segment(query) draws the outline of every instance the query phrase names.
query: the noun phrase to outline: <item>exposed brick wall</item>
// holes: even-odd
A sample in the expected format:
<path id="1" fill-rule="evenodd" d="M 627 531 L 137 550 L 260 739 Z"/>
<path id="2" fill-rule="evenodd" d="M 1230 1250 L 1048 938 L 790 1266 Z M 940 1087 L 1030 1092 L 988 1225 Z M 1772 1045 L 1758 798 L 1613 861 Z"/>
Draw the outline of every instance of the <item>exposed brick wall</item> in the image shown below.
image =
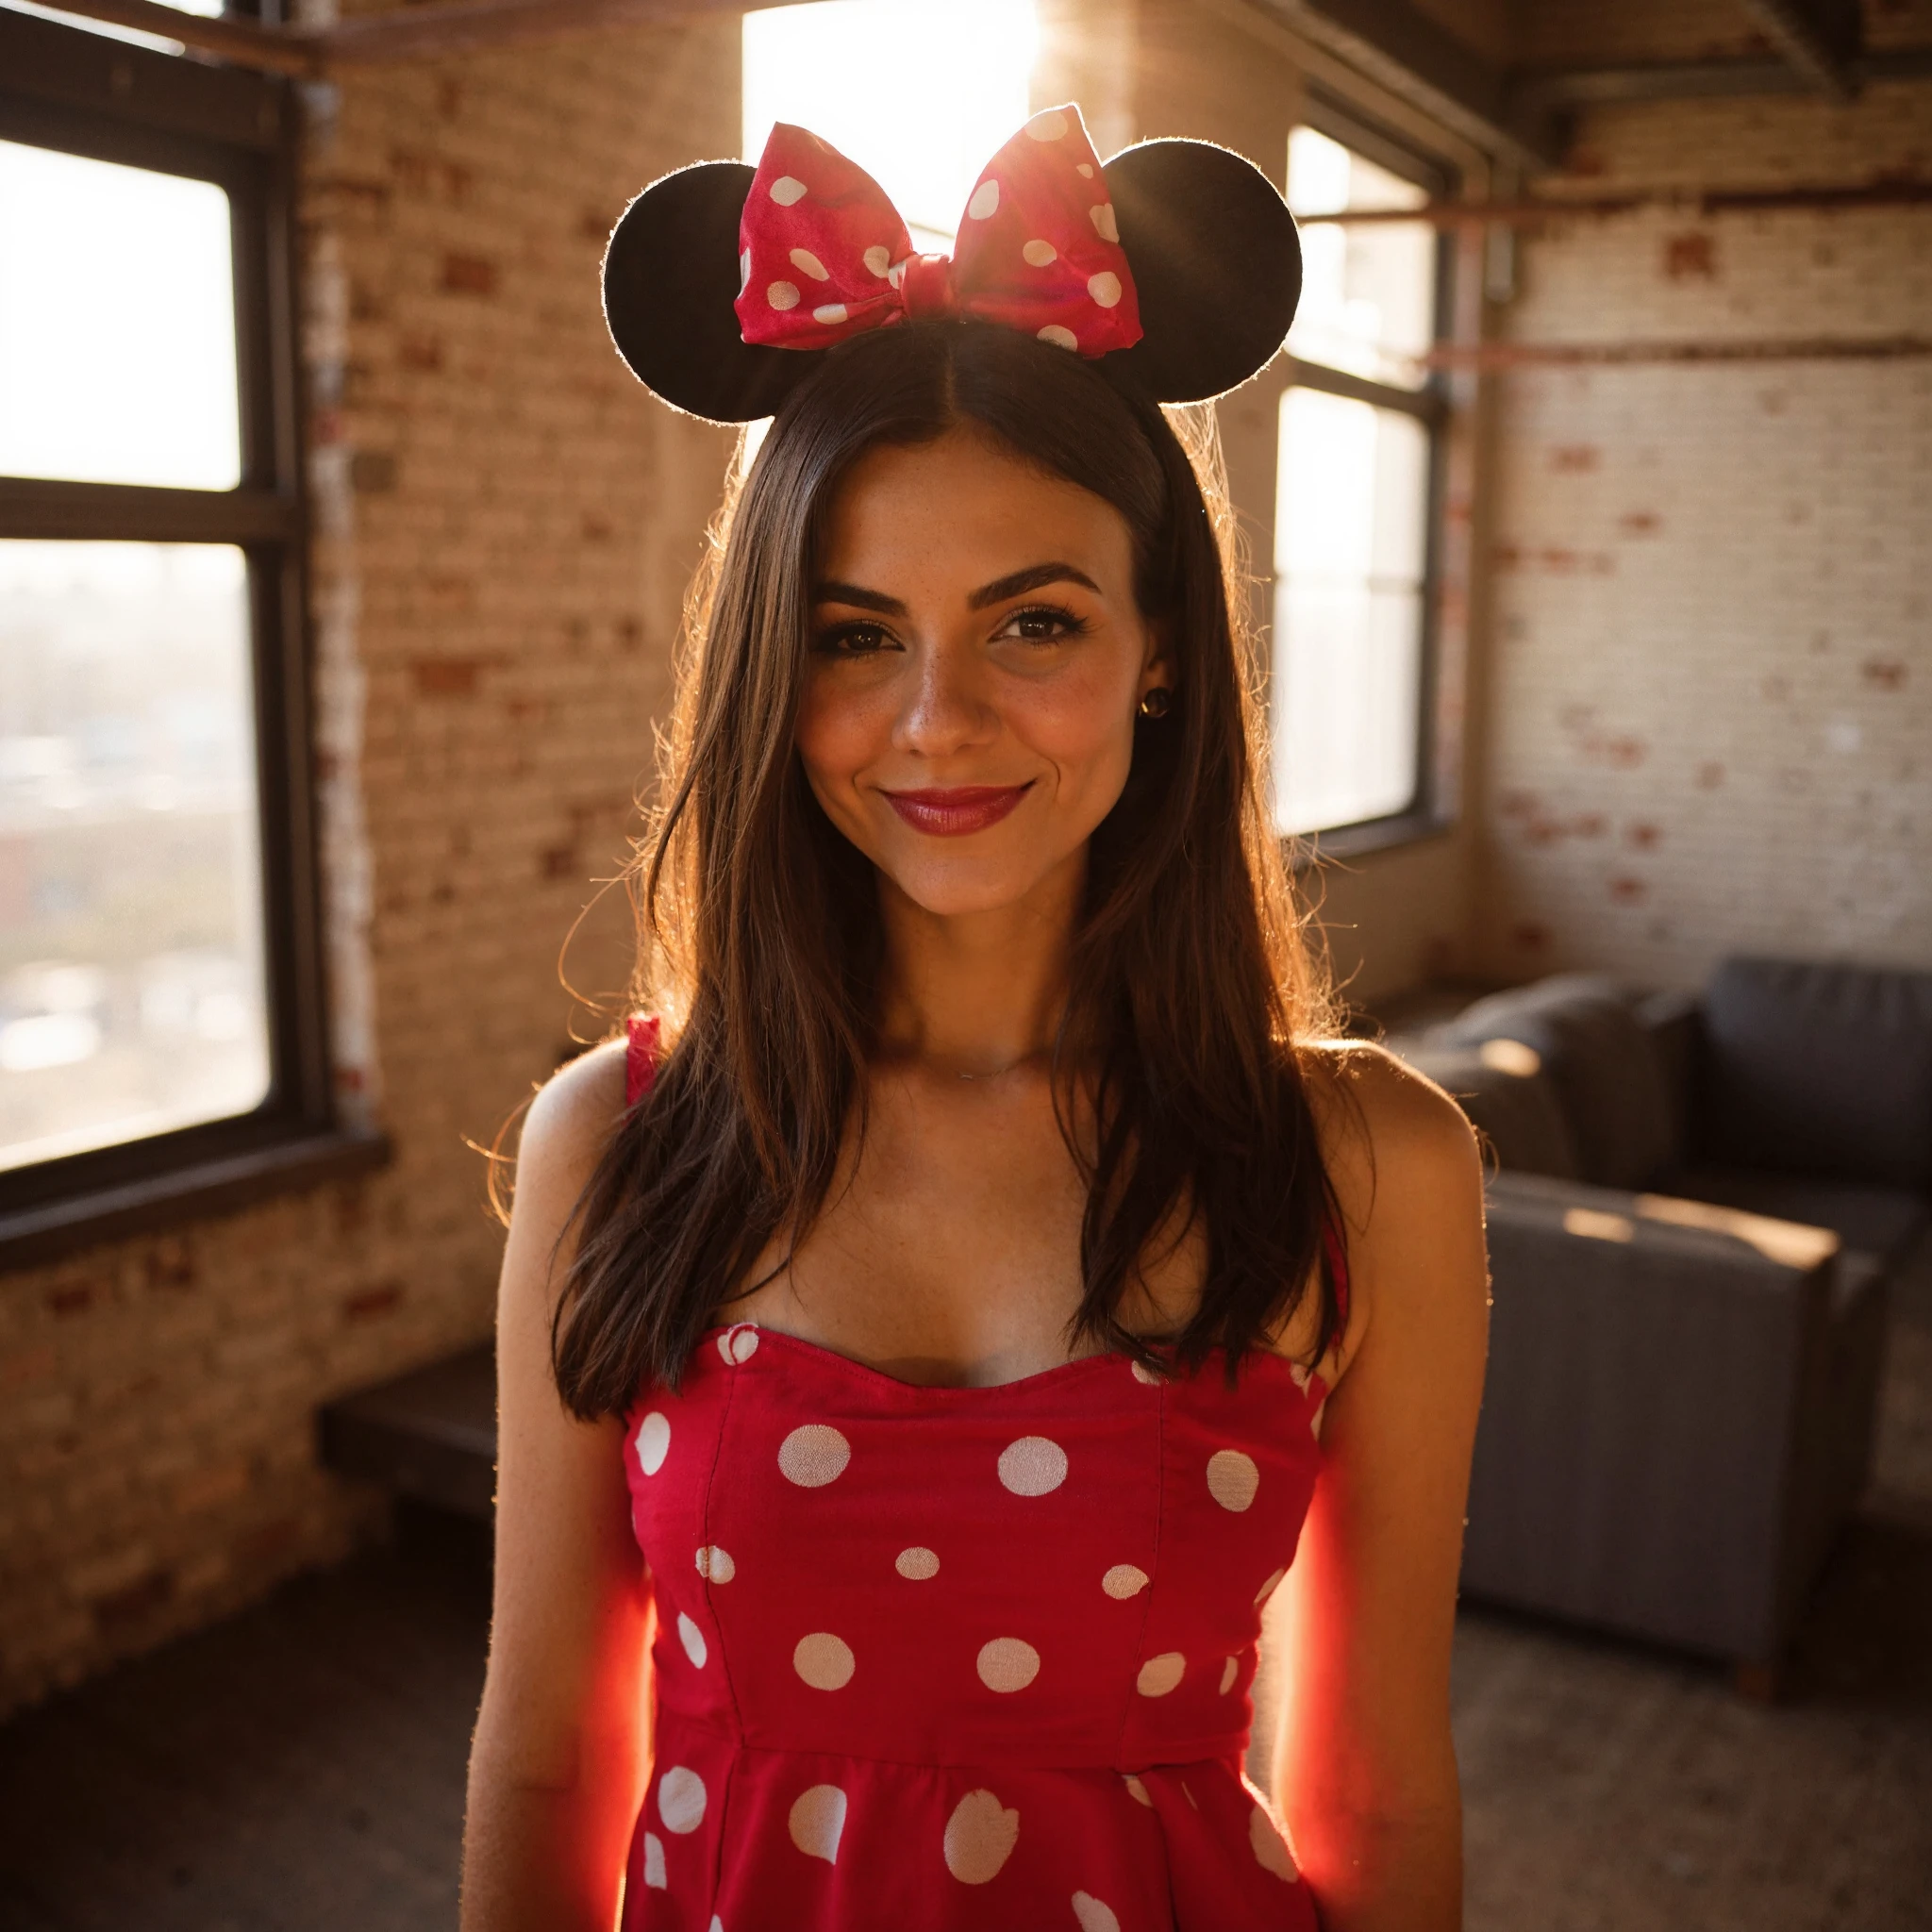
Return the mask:
<path id="1" fill-rule="evenodd" d="M 482 1210 L 483 1166 L 462 1137 L 487 1139 L 564 1046 L 573 1008 L 557 977 L 558 952 L 594 876 L 614 871 L 651 758 L 679 603 L 722 474 L 727 441 L 650 402 L 614 358 L 598 312 L 596 272 L 605 233 L 629 195 L 659 171 L 738 147 L 738 27 L 732 18 L 361 75 L 313 104 L 303 202 L 317 530 L 313 560 L 322 787 L 340 1085 L 346 1108 L 385 1127 L 397 1151 L 387 1172 L 0 1279 L 0 1710 L 258 1594 L 283 1574 L 339 1553 L 375 1520 L 375 1505 L 317 1470 L 312 1413 L 326 1397 L 488 1334 L 500 1234 Z M 578 983 L 613 985 L 623 920 L 608 908 Z"/>
<path id="2" fill-rule="evenodd" d="M 1932 963 L 1932 359 L 1526 370 L 1501 378 L 1487 868 L 1476 922 L 1484 964 L 1512 977 L 1575 964 L 1689 982 L 1733 947 Z M 1557 226 L 1526 241 L 1508 333 L 1529 341 L 1924 336 L 1932 314 L 1932 210 L 1920 208 L 1694 217 L 1665 209 Z M 1799 98 L 1628 107 L 1591 115 L 1581 128 L 1575 161 L 1595 185 L 1855 183 L 1932 170 L 1932 86 L 1878 87 L 1850 108 Z"/>

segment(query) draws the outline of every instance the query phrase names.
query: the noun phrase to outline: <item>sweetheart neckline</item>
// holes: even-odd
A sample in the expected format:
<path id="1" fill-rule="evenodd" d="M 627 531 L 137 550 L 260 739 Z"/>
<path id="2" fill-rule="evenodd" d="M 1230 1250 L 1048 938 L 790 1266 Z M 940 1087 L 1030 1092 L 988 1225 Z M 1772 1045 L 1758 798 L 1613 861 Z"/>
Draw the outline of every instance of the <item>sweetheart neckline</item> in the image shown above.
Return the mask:
<path id="1" fill-rule="evenodd" d="M 720 1339 L 739 1329 L 754 1329 L 761 1341 L 773 1339 L 810 1357 L 911 1395 L 954 1398 L 1018 1392 L 1087 1370 L 1097 1364 L 1133 1368 L 1132 1358 L 1114 1351 L 1099 1351 L 1010 1379 L 990 1384 L 917 1383 L 895 1375 L 831 1347 L 779 1328 L 747 1321 L 714 1324 L 704 1332 L 703 1341 L 716 1346 Z M 1301 1365 L 1275 1350 L 1252 1350 L 1249 1358 L 1278 1363 L 1289 1375 L 1291 1385 L 1306 1397 L 1320 1402 L 1332 1391 L 1318 1371 L 1305 1371 L 1305 1380 L 1295 1375 Z M 1151 1386 L 1160 1387 L 1180 1377 L 1162 1374 Z M 1224 1352 L 1217 1346 L 1210 1357 L 1221 1357 Z"/>

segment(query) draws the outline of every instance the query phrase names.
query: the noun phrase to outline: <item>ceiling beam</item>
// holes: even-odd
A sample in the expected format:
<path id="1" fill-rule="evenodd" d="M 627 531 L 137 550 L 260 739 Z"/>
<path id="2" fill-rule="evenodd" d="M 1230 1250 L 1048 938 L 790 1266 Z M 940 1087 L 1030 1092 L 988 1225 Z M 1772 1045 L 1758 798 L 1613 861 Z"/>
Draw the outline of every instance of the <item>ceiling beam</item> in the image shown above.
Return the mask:
<path id="1" fill-rule="evenodd" d="M 265 25 L 237 15 L 209 17 L 149 0 L 46 0 L 58 11 L 151 34 L 244 67 L 300 77 L 316 77 L 336 69 L 450 57 L 502 46 L 741 9 L 741 0 L 441 0 L 380 14 L 356 16 L 325 28 Z M 792 4 L 792 0 L 765 0 L 765 4 Z"/>
<path id="2" fill-rule="evenodd" d="M 1257 9 L 1487 152 L 1538 166 L 1557 158 L 1550 135 L 1513 120 L 1506 71 L 1406 0 L 1252 0 Z"/>
<path id="3" fill-rule="evenodd" d="M 1783 59 L 1808 86 L 1836 99 L 1850 100 L 1858 92 L 1855 62 L 1861 42 L 1860 8 L 1836 0 L 1740 0 L 1740 4 Z"/>
<path id="4" fill-rule="evenodd" d="M 1509 80 L 1510 115 L 1526 119 L 1610 104 L 1805 93 L 1810 85 L 1781 58 L 1745 58 L 1581 68 L 1518 70 Z M 1864 53 L 1848 63 L 1849 74 L 1857 86 L 1932 80 L 1932 48 L 1899 48 Z"/>
<path id="5" fill-rule="evenodd" d="M 1707 189 L 1685 187 L 1635 190 L 1622 193 L 1549 195 L 1515 201 L 1433 201 L 1414 208 L 1353 209 L 1295 215 L 1299 225 L 1389 226 L 1423 222 L 1441 228 L 1505 226 L 1537 228 L 1579 220 L 1614 219 L 1643 210 L 1663 209 L 1699 220 L 1724 214 L 1800 212 L 1825 215 L 1879 208 L 1932 207 L 1932 178 L 1880 178 L 1861 184 L 1803 184 L 1758 188 Z"/>
<path id="6" fill-rule="evenodd" d="M 741 12 L 743 0 L 437 0 L 433 3 L 345 18 L 321 35 L 329 66 L 340 67 L 446 58 L 506 45 L 555 40 L 584 33 L 635 27 L 722 11 Z M 787 0 L 764 0 L 764 4 L 787 4 Z"/>
<path id="7" fill-rule="evenodd" d="M 57 0 L 58 11 L 156 36 L 253 70 L 312 78 L 323 70 L 318 38 L 297 30 L 265 25 L 240 16 L 204 16 L 149 0 Z"/>

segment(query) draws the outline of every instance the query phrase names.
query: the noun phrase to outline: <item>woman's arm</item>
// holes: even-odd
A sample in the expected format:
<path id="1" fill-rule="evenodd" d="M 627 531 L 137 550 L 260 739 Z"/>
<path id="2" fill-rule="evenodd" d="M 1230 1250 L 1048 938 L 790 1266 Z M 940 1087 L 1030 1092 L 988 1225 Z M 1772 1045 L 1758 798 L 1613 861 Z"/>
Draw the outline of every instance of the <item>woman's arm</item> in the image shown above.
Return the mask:
<path id="1" fill-rule="evenodd" d="M 1461 1924 L 1461 1807 L 1449 1721 L 1449 1674 L 1464 1512 L 1486 1350 L 1488 1292 L 1479 1156 L 1470 1129 L 1453 1101 L 1377 1050 L 1359 1049 L 1335 1057 L 1324 1143 L 1347 1228 L 1352 1299 L 1342 1374 L 1324 1417 L 1322 1470 L 1288 1585 L 1284 1617 L 1286 1693 L 1274 1762 L 1274 1793 L 1328 1932 L 1454 1932 Z"/>
<path id="2" fill-rule="evenodd" d="M 464 1932 L 609 1932 L 615 1923 L 625 1861 L 647 1767 L 647 1579 L 630 1528 L 619 1423 L 578 1423 L 562 1408 L 551 1373 L 549 1325 L 564 1257 L 557 1241 L 624 1105 L 624 1047 L 597 1049 L 565 1069 L 535 1099 L 522 1136 L 514 1205 L 501 1279 L 498 1319 L 499 1454 L 493 1612 L 490 1660 L 469 1773 L 461 1923 Z"/>

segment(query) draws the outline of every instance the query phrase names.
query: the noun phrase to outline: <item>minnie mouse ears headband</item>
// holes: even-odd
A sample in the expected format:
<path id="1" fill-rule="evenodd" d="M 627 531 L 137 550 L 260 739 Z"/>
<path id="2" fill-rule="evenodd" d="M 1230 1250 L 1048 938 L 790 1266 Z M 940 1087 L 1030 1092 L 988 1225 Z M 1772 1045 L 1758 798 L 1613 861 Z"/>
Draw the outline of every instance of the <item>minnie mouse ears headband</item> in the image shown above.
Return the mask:
<path id="1" fill-rule="evenodd" d="M 1266 364 L 1284 341 L 1301 290 L 1301 258 L 1294 224 L 1277 191 L 1250 161 L 1208 142 L 1150 140 L 1099 165 L 1075 106 L 1037 113 L 984 169 L 964 211 L 954 257 L 915 255 L 903 220 L 873 178 L 815 135 L 780 124 L 756 170 L 736 162 L 701 162 L 661 178 L 634 199 L 611 235 L 602 274 L 607 322 L 618 349 L 638 378 L 673 407 L 719 424 L 773 415 L 813 365 L 798 351 L 825 348 L 858 333 L 928 316 L 952 316 L 1008 325 L 1086 357 L 1108 356 L 1158 402 L 1198 402 L 1236 387 Z"/>

